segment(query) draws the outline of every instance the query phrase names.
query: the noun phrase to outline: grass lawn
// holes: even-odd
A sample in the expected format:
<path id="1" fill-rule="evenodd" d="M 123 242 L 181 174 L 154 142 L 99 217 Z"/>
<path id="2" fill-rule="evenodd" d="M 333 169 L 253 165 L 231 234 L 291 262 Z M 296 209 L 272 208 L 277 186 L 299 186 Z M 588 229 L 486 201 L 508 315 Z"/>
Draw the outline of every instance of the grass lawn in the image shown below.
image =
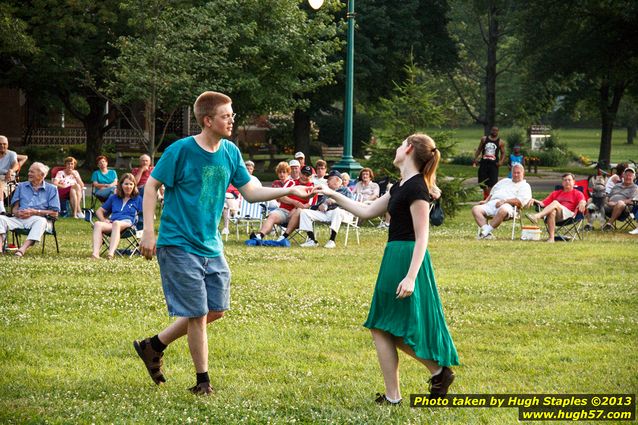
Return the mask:
<path id="1" fill-rule="evenodd" d="M 596 160 L 598 156 L 600 144 L 600 129 L 583 129 L 568 128 L 555 130 L 560 142 L 567 144 L 570 150 L 579 155 L 584 155 L 592 160 Z M 626 144 L 626 129 L 615 129 L 613 133 L 611 159 L 612 162 L 625 162 L 629 160 L 638 161 L 638 144 L 630 145 Z M 474 152 L 479 144 L 480 138 L 483 134 L 483 127 L 465 127 L 461 128 L 452 129 L 454 140 L 458 143 L 456 147 L 457 152 Z M 499 130 L 502 137 L 506 137 L 510 129 L 504 127 Z"/>
<path id="2" fill-rule="evenodd" d="M 194 373 L 185 338 L 171 345 L 164 359 L 168 382 L 159 387 L 152 384 L 132 346 L 133 339 L 148 336 L 170 323 L 164 304 L 157 263 L 139 258 L 96 262 L 90 260 L 90 232 L 85 222 L 63 218 L 58 224 L 62 253 L 56 256 L 49 240 L 45 257 L 35 248 L 24 258 L 2 257 L 0 288 L 0 423 L 294 423 L 466 423 L 509 424 L 517 422 L 517 409 L 381 408 L 373 403 L 375 393 L 384 390 L 369 332 L 361 326 L 365 319 L 386 236 L 382 230 L 363 228 L 361 244 L 332 250 L 291 248 L 247 248 L 241 242 L 228 241 L 225 252 L 233 273 L 232 311 L 209 327 L 210 371 L 216 395 L 206 398 L 192 397 L 185 389 L 194 383 Z M 452 389 L 456 393 L 638 393 L 638 275 L 635 237 L 625 234 L 587 234 L 585 241 L 572 244 L 510 241 L 507 226 L 497 231 L 496 241 L 477 241 L 467 206 L 457 217 L 432 230 L 431 251 L 446 316 L 462 362 Z M 401 354 L 402 395 L 427 392 L 427 371 L 414 361 Z"/>

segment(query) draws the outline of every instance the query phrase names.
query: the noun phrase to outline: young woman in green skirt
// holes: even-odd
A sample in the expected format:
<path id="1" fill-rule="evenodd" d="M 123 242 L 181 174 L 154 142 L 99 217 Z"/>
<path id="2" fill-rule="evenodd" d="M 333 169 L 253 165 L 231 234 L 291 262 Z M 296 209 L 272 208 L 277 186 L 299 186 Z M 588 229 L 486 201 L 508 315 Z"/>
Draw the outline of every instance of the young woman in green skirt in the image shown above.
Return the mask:
<path id="1" fill-rule="evenodd" d="M 450 366 L 459 365 L 457 352 L 447 327 L 433 272 L 430 256 L 427 250 L 429 235 L 429 207 L 432 200 L 440 196 L 440 191 L 436 185 L 436 172 L 440 159 L 440 154 L 433 140 L 425 134 L 415 134 L 408 137 L 396 150 L 394 165 L 400 170 L 401 181 L 393 186 L 390 191 L 369 205 L 355 202 L 325 187 L 319 191 L 335 199 L 340 206 L 363 219 L 381 216 L 387 211 L 391 216 L 388 239 L 381 264 L 368 317 L 364 325 L 371 330 L 385 384 L 385 393 L 377 395 L 376 402 L 382 404 L 399 404 L 402 400 L 399 385 L 398 348 L 421 363 L 430 371 L 430 397 L 444 397 L 455 378 Z"/>

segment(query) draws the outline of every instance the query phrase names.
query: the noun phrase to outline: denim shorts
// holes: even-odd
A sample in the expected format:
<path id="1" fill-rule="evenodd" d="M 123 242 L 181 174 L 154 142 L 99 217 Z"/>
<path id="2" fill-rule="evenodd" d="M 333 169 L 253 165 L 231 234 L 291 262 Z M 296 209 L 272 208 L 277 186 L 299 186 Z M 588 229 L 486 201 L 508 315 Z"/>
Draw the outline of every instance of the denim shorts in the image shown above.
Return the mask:
<path id="1" fill-rule="evenodd" d="M 230 286 L 231 274 L 224 255 L 211 258 L 203 257 L 189 253 L 181 248 L 172 246 L 157 247 L 157 255 L 164 294 L 168 309 L 169 315 L 181 317 L 200 317 L 205 315 L 210 311 L 224 311 L 230 308 Z"/>

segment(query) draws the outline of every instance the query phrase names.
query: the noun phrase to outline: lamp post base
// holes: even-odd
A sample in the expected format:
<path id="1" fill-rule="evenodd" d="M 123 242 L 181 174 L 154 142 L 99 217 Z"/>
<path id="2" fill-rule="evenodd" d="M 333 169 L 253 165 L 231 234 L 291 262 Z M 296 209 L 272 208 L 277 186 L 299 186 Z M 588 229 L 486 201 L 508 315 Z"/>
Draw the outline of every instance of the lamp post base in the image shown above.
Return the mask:
<path id="1" fill-rule="evenodd" d="M 343 157 L 340 161 L 333 164 L 332 169 L 336 169 L 342 172 L 346 172 L 352 176 L 358 175 L 359 171 L 364 167 L 355 160 L 351 157 Z"/>

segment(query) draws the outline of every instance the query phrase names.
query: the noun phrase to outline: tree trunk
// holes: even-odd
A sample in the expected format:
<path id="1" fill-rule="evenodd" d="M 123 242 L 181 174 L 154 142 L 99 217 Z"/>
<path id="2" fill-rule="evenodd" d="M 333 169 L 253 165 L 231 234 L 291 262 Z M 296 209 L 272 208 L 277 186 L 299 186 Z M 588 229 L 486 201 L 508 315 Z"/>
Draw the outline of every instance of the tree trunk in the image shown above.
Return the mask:
<path id="1" fill-rule="evenodd" d="M 618 110 L 621 99 L 625 89 L 625 81 L 616 82 L 612 88 L 608 80 L 603 80 L 599 88 L 599 109 L 601 116 L 601 137 L 598 163 L 605 169 L 610 168 L 610 162 L 612 143 L 613 126 Z"/>
<path id="2" fill-rule="evenodd" d="M 627 144 L 632 145 L 636 136 L 636 131 L 637 133 L 636 126 L 634 125 L 628 125 L 627 128 Z"/>
<path id="3" fill-rule="evenodd" d="M 83 117 L 81 117 L 86 133 L 86 149 L 83 168 L 92 169 L 94 165 L 96 157 L 102 154 L 103 142 L 103 137 L 107 129 L 104 125 L 105 121 L 105 101 L 101 98 L 97 96 L 92 96 L 85 98 L 89 105 L 89 112 Z"/>
<path id="4" fill-rule="evenodd" d="M 496 15 L 496 6 L 491 6 L 488 12 L 487 56 L 486 71 L 486 81 L 485 91 L 486 95 L 484 131 L 485 135 L 489 134 L 490 130 L 496 123 L 496 95 L 497 65 L 497 52 L 499 33 L 498 21 Z"/>
<path id="5" fill-rule="evenodd" d="M 294 119 L 293 134 L 295 146 L 295 151 L 300 151 L 305 153 L 308 160 L 307 162 L 310 163 L 310 117 L 307 111 L 296 108 L 294 112 Z"/>
<path id="6" fill-rule="evenodd" d="M 148 135 L 147 140 L 147 152 L 151 159 L 151 164 L 154 164 L 154 160 L 156 151 L 155 142 L 155 129 L 156 125 L 155 121 L 156 115 L 156 97 L 153 93 L 150 98 L 145 104 L 145 132 Z"/>

